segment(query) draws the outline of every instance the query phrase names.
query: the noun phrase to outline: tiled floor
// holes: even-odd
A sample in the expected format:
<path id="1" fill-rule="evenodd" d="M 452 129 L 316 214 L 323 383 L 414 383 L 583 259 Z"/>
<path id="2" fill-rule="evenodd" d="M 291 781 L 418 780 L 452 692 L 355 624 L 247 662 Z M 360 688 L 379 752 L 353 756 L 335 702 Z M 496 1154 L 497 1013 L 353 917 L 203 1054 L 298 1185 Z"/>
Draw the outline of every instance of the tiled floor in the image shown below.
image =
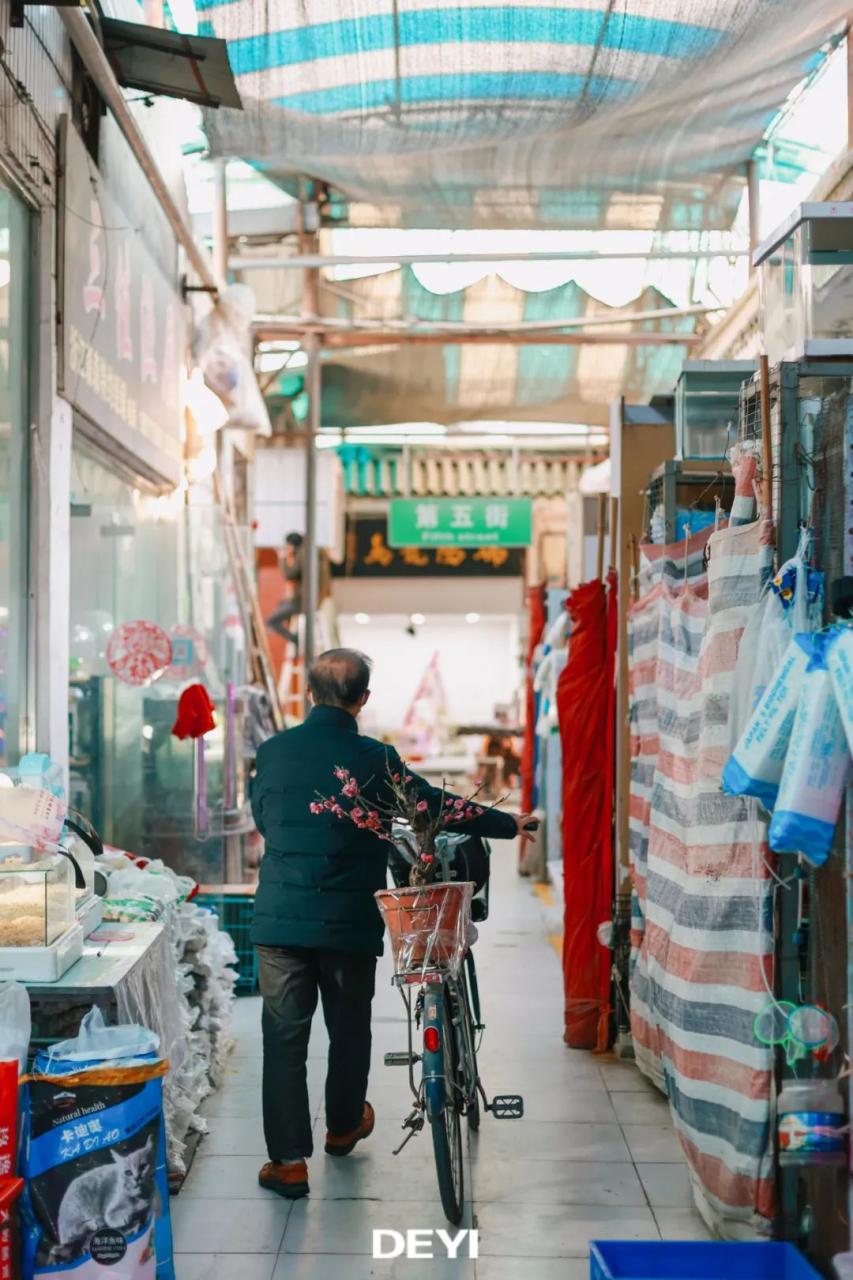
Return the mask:
<path id="1" fill-rule="evenodd" d="M 239 1001 L 234 1019 L 237 1042 L 224 1088 L 205 1106 L 211 1127 L 185 1186 L 172 1207 L 179 1280 L 509 1280 L 587 1280 L 589 1239 L 704 1238 L 705 1227 L 691 1206 L 688 1179 L 665 1102 L 631 1065 L 567 1049 L 562 1042 L 561 970 L 546 935 L 553 916 L 528 883 L 515 876 L 512 848 L 498 845 L 494 860 L 491 919 L 481 927 L 477 955 L 487 1028 L 479 1061 L 487 1091 L 524 1093 L 526 1113 L 524 1120 L 501 1122 L 485 1115 L 480 1134 L 469 1139 L 466 1173 L 470 1209 L 465 1224 L 479 1228 L 478 1260 L 375 1260 L 371 1258 L 372 1229 L 447 1228 L 438 1199 L 429 1134 L 414 1139 L 397 1158 L 391 1154 L 409 1098 L 405 1070 L 383 1067 L 385 1051 L 406 1048 L 400 996 L 390 987 L 388 960 L 382 962 L 375 1007 L 374 1062 L 370 1094 L 378 1116 L 375 1134 L 346 1160 L 332 1160 L 322 1154 L 325 1033 L 318 1015 L 309 1064 L 309 1082 L 319 1142 L 310 1166 L 311 1198 L 291 1205 L 260 1189 L 255 1178 L 264 1156 L 260 1111 L 260 1004 L 256 999 Z"/>

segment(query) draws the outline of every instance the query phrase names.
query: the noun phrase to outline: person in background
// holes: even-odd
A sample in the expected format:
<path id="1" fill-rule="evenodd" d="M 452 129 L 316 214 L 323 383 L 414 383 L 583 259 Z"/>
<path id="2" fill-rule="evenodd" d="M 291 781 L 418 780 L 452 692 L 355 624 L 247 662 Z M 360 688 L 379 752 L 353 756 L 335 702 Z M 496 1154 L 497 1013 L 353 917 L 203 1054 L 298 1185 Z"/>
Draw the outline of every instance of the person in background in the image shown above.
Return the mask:
<path id="1" fill-rule="evenodd" d="M 299 642 L 298 634 L 290 629 L 288 625 L 293 618 L 298 616 L 303 612 L 302 589 L 304 562 L 303 536 L 297 532 L 292 532 L 287 535 L 284 548 L 280 554 L 280 569 L 285 581 L 291 584 L 292 590 L 290 595 L 281 601 L 277 608 L 266 620 L 266 627 L 293 644 L 297 650 Z"/>
<path id="2" fill-rule="evenodd" d="M 319 796 L 336 789 L 335 769 L 347 769 L 366 799 L 392 801 L 387 777 L 408 772 L 394 748 L 359 733 L 357 719 L 369 698 L 370 661 L 355 650 L 335 649 L 322 654 L 308 670 L 308 686 L 313 706 L 304 724 L 275 735 L 259 747 L 251 797 L 255 823 L 266 842 L 255 900 L 252 939 L 257 948 L 262 999 L 263 1063 L 262 1109 L 269 1160 L 259 1171 L 259 1185 L 291 1200 L 308 1194 L 307 1160 L 313 1153 L 312 1125 L 307 1088 L 307 1058 L 312 1019 L 320 997 L 329 1036 L 325 1152 L 342 1158 L 373 1131 L 375 1113 L 366 1098 L 371 1049 L 371 1012 L 377 956 L 382 955 L 384 925 L 373 894 L 386 887 L 387 843 L 374 833 L 337 820 L 333 813 L 311 811 Z M 524 827 L 531 817 L 490 810 L 465 823 L 459 830 L 495 839 L 529 838 Z M 409 771 L 413 785 L 432 813 L 440 810 L 443 793 Z"/>
<path id="3" fill-rule="evenodd" d="M 495 713 L 496 730 L 486 736 L 483 748 L 484 756 L 502 760 L 503 764 L 501 784 L 514 788 L 518 785 L 520 770 L 520 755 L 513 737 L 509 732 L 510 718 L 506 708 L 496 706 Z"/>

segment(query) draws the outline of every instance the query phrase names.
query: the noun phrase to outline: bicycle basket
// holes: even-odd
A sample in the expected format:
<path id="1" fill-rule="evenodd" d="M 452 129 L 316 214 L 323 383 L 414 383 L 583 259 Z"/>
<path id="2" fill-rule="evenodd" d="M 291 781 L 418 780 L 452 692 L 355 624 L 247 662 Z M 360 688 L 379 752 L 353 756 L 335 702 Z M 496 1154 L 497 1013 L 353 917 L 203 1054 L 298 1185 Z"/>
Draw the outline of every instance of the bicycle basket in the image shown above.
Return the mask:
<path id="1" fill-rule="evenodd" d="M 377 891 L 375 897 L 388 931 L 397 974 L 421 973 L 428 969 L 448 969 L 454 973 L 458 972 L 466 949 L 471 915 L 471 901 L 474 885 L 470 882 L 448 882 L 424 886 L 396 888 Z"/>

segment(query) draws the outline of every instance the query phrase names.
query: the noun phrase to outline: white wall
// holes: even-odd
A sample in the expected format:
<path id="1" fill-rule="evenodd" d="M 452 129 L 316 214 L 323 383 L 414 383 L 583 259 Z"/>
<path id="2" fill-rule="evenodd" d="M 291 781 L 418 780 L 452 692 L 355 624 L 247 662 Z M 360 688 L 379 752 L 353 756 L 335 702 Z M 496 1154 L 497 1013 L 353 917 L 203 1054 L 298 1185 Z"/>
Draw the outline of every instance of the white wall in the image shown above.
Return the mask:
<path id="1" fill-rule="evenodd" d="M 427 615 L 440 613 L 450 615 L 476 611 L 485 616 L 515 615 L 524 611 L 526 598 L 523 579 L 510 577 L 490 579 L 479 577 L 365 578 L 334 578 L 332 584 L 332 598 L 339 613 L 343 614 L 361 611 L 371 614 L 406 614 L 420 612 Z"/>
<path id="2" fill-rule="evenodd" d="M 398 733 L 422 675 L 434 653 L 438 651 L 449 724 L 492 721 L 495 704 L 510 702 L 517 690 L 520 681 L 518 616 L 482 616 L 478 623 L 467 623 L 463 615 L 442 614 L 428 615 L 426 623 L 417 627 L 415 636 L 406 635 L 407 614 L 371 614 L 369 624 L 358 624 L 351 613 L 339 615 L 340 644 L 362 650 L 373 660 L 372 695 L 361 721 L 364 732 Z"/>

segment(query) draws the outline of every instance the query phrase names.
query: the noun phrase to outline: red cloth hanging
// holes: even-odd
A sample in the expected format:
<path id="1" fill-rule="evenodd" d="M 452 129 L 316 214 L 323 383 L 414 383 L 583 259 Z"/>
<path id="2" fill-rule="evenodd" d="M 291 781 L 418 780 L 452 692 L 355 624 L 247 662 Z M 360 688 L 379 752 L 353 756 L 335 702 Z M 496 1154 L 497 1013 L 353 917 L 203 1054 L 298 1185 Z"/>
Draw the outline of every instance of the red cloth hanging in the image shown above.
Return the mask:
<path id="1" fill-rule="evenodd" d="M 562 821 L 565 905 L 563 955 L 565 1010 L 564 1040 L 572 1047 L 590 1049 L 606 1046 L 610 983 L 610 953 L 598 942 L 597 929 L 612 913 L 612 819 L 614 735 L 612 725 L 614 705 L 613 682 L 616 627 L 615 573 L 610 580 L 611 617 L 605 584 L 599 581 L 585 583 L 572 592 L 567 603 L 572 620 L 568 662 L 558 681 L 557 700 L 563 764 Z"/>
<path id="2" fill-rule="evenodd" d="M 607 888 L 608 912 L 602 919 L 611 918 L 616 889 L 614 857 L 614 831 L 616 796 L 616 671 L 619 625 L 618 600 L 618 577 L 614 568 L 608 571 L 605 667 L 607 686 L 606 694 L 607 700 L 605 730 L 606 762 L 604 774 L 606 793 L 602 809 L 601 847 L 602 899 Z M 599 982 L 602 1003 L 599 1017 L 596 1052 L 605 1052 L 609 1046 L 612 985 L 610 953 L 598 944 L 606 964 L 600 965 Z"/>
<path id="3" fill-rule="evenodd" d="M 520 769 L 521 781 L 521 811 L 528 814 L 534 806 L 536 756 L 535 747 L 535 735 L 536 723 L 533 660 L 535 651 L 541 639 L 546 620 L 545 597 L 545 584 L 529 588 L 528 596 L 529 639 L 526 666 L 524 738 Z"/>
<path id="4" fill-rule="evenodd" d="M 176 719 L 171 731 L 173 735 L 182 740 L 188 738 L 197 739 L 217 726 L 213 714 L 215 707 L 202 683 L 197 682 L 188 686 L 180 695 Z"/>

